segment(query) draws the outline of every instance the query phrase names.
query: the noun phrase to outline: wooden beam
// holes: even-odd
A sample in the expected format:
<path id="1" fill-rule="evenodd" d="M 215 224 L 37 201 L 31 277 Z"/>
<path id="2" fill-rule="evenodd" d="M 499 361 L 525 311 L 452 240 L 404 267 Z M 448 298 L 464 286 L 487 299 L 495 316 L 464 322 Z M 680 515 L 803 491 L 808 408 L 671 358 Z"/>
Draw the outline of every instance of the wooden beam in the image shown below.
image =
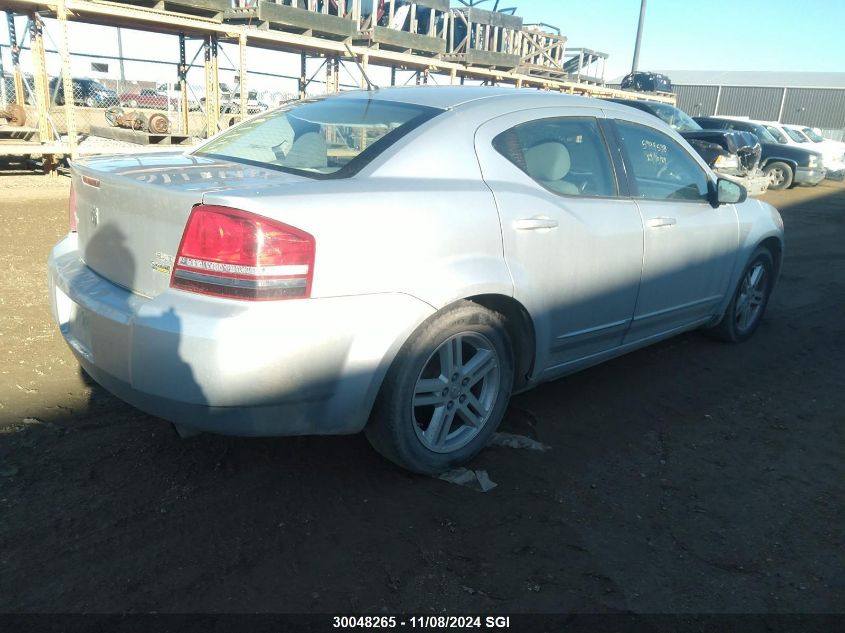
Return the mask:
<path id="1" fill-rule="evenodd" d="M 206 133 L 209 138 L 218 132 L 218 120 L 220 116 L 219 87 L 217 57 L 217 49 L 218 43 L 216 34 L 211 34 L 206 37 L 204 56 L 206 99 Z"/>
<path id="2" fill-rule="evenodd" d="M 15 102 L 23 106 L 25 103 L 25 93 L 23 83 L 23 78 L 20 66 L 19 55 L 20 53 L 17 40 L 14 16 L 13 12 L 7 10 L 7 25 L 10 44 L 13 70 L 13 80 L 15 96 Z"/>
<path id="3" fill-rule="evenodd" d="M 33 62 L 34 98 L 37 111 L 39 135 L 41 142 L 48 142 L 54 138 L 50 128 L 48 109 L 49 97 L 47 83 L 45 52 L 43 41 L 43 24 L 40 15 L 32 12 L 30 23 L 30 38 L 31 54 Z M 69 96 L 73 102 L 74 96 L 72 90 Z M 67 94 L 64 99 L 67 103 Z"/>
<path id="4" fill-rule="evenodd" d="M 283 30 L 293 28 L 346 38 L 352 38 L 358 30 L 358 23 L 349 18 L 339 17 L 334 15 L 324 14 L 260 0 L 255 8 L 245 9 L 233 8 L 227 11 L 225 15 L 227 19 L 260 21 L 269 23 L 270 28 Z M 328 3 L 323 3 L 326 8 Z"/>
<path id="5" fill-rule="evenodd" d="M 367 80 L 369 60 L 369 55 L 364 54 L 361 58 L 360 62 L 362 75 L 360 84 L 362 89 L 366 89 L 369 88 L 369 84 Z"/>
<path id="6" fill-rule="evenodd" d="M 70 63 L 70 51 L 67 21 L 68 16 L 64 0 L 58 0 L 57 15 L 60 30 L 59 37 L 60 56 L 62 63 L 62 81 L 64 94 L 73 95 L 73 87 Z M 66 124 L 67 141 L 71 158 L 77 158 L 77 132 L 75 114 L 76 109 L 73 99 L 65 99 L 64 105 Z"/>
<path id="7" fill-rule="evenodd" d="M 411 50 L 431 53 L 436 54 L 442 54 L 446 52 L 446 43 L 444 39 L 416 33 L 411 33 L 386 27 L 375 26 L 370 33 L 370 41 L 385 46 L 397 48 L 403 50 Z"/>
<path id="8" fill-rule="evenodd" d="M 248 97 L 247 64 L 247 37 L 246 32 L 241 32 L 239 38 L 239 69 L 240 99 L 239 108 L 242 121 L 248 114 Z"/>

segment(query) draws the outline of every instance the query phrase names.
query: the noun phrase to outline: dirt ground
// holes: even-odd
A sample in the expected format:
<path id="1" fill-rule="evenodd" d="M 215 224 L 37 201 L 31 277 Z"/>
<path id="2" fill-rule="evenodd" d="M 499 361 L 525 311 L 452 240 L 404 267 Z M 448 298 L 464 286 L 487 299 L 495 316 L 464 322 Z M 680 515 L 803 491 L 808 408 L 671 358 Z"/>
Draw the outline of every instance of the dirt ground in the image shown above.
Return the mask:
<path id="1" fill-rule="evenodd" d="M 531 436 L 552 447 L 548 452 L 490 447 L 471 466 L 486 470 L 499 487 L 485 494 L 432 478 L 414 476 L 397 469 L 372 452 L 363 436 L 258 440 L 208 436 L 181 441 L 167 423 L 140 413 L 85 380 L 48 314 L 45 261 L 52 245 L 66 230 L 67 178 L 0 175 L 0 608 L 0 612 L 330 612 L 835 613 L 845 606 L 845 259 L 845 184 L 831 183 L 764 196 L 783 211 L 788 243 L 783 275 L 759 332 L 740 347 L 718 343 L 693 332 L 514 398 L 503 429 Z"/>

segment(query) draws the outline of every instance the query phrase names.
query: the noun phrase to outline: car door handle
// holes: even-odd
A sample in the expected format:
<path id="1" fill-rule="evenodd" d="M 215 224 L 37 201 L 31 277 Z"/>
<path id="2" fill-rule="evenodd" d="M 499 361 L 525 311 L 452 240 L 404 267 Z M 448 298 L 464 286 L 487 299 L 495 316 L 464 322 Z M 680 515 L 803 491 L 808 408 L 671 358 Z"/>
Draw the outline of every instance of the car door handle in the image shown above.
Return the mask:
<path id="1" fill-rule="evenodd" d="M 558 221 L 545 217 L 533 217 L 514 220 L 512 225 L 515 230 L 529 230 L 550 229 L 558 227 Z"/>
<path id="2" fill-rule="evenodd" d="M 650 228 L 655 228 L 675 225 L 677 221 L 676 218 L 666 217 L 656 217 L 648 220 L 646 225 Z"/>

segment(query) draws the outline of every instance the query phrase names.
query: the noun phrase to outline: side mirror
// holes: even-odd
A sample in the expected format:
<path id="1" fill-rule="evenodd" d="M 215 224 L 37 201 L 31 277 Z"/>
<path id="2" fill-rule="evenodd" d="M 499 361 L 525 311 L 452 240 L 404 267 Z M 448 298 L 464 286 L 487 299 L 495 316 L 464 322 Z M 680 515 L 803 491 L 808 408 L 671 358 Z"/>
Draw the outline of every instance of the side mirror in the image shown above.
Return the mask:
<path id="1" fill-rule="evenodd" d="M 710 193 L 711 205 L 715 208 L 722 204 L 734 204 L 744 202 L 747 198 L 747 191 L 744 186 L 726 179 L 718 178 L 716 184 L 711 186 Z"/>

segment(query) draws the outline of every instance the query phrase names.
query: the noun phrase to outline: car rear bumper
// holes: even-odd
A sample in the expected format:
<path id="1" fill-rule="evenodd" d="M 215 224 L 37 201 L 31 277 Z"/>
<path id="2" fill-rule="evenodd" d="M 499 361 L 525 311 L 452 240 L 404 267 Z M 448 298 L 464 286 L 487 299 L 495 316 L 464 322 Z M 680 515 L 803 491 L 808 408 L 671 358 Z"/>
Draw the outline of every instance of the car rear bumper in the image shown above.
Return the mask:
<path id="1" fill-rule="evenodd" d="M 434 312 L 428 304 L 402 293 L 273 302 L 233 301 L 170 290 L 150 299 L 129 292 L 94 273 L 79 259 L 76 236 L 72 233 L 53 249 L 48 265 L 51 308 L 63 336 L 84 369 L 107 390 L 140 409 L 183 426 L 217 433 L 251 436 L 354 433 L 363 428 L 382 379 L 395 353 L 417 325 Z"/>
<path id="2" fill-rule="evenodd" d="M 815 185 L 821 182 L 825 177 L 827 173 L 825 169 L 797 167 L 794 178 L 794 183 L 800 185 Z"/>

